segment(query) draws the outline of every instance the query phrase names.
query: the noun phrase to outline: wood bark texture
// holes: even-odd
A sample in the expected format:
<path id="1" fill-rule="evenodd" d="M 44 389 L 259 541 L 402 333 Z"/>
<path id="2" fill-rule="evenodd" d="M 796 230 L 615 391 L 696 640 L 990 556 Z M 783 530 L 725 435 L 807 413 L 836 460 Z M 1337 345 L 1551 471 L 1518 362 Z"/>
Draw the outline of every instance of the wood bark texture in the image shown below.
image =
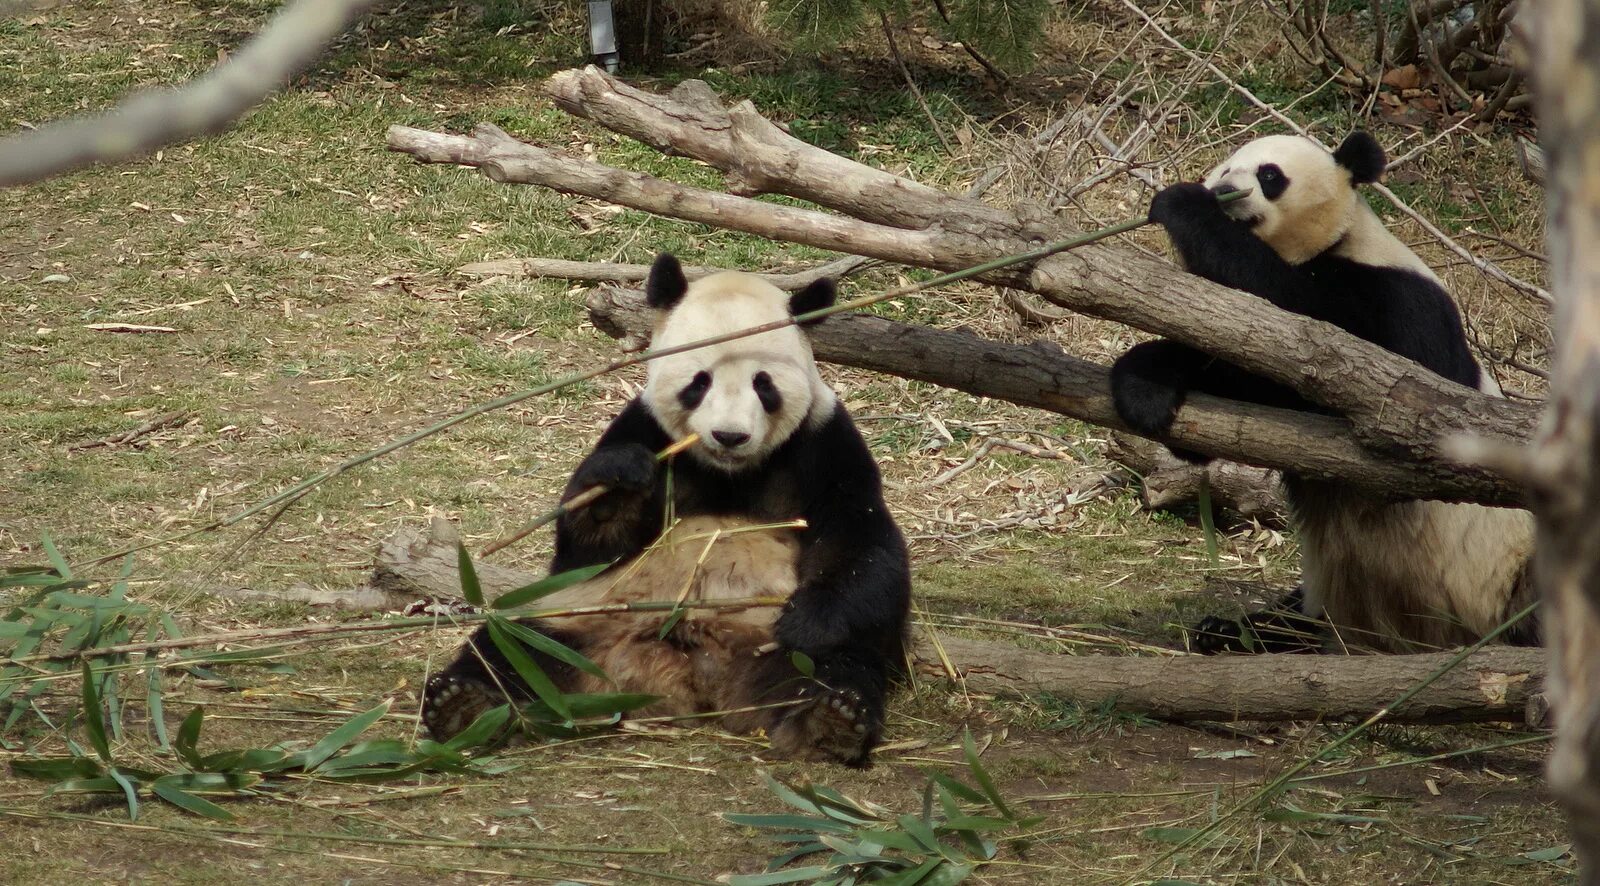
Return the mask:
<path id="1" fill-rule="evenodd" d="M 999 695 L 1050 693 L 1091 707 L 1110 703 L 1120 709 L 1175 721 L 1361 719 L 1390 702 L 1445 662 L 1451 654 L 1363 656 L 1203 656 L 1178 654 L 1171 656 L 1060 655 L 1026 650 L 1013 645 L 940 635 L 936 642 L 919 629 L 914 650 L 919 673 L 928 678 L 950 677 L 942 663 L 947 659 L 955 668 L 955 678 L 969 691 Z M 1513 647 L 1487 647 L 1387 718 L 1389 722 L 1420 723 L 1523 721 L 1530 692 L 1542 685 L 1544 656 L 1539 651 Z M 425 531 L 403 530 L 379 546 L 373 582 L 386 592 L 453 600 L 460 599 L 456 531 L 442 520 Z M 536 581 L 537 574 L 475 563 L 486 597 Z"/>
<path id="2" fill-rule="evenodd" d="M 593 67 L 556 74 L 546 88 L 562 108 L 661 149 L 700 160 L 725 171 L 731 193 L 715 193 L 564 156 L 518 141 L 493 126 L 479 126 L 472 136 L 450 136 L 397 126 L 389 132 L 389 146 L 427 161 L 472 164 L 496 181 L 527 183 L 690 221 L 862 256 L 950 271 L 1040 246 L 1068 231 L 1065 222 L 1041 210 L 1008 210 L 942 192 L 804 144 L 758 114 L 747 101 L 726 109 L 705 84 L 690 80 L 667 97 L 634 89 Z M 1105 241 L 984 276 L 984 282 L 1031 291 L 1056 305 L 1178 339 L 1284 383 L 1348 416 L 1350 432 L 1364 447 L 1410 465 L 1426 497 L 1518 505 L 1523 491 L 1493 469 L 1452 463 L 1439 452 L 1440 438 L 1464 430 L 1492 440 L 1526 442 L 1536 419 L 1536 408 L 1455 385 L 1398 356 L 1321 322 L 1283 312 L 1263 300 L 1184 273 L 1175 265 Z M 1279 453 L 1264 459 L 1218 443 L 1230 434 L 1208 433 L 1214 441 L 1191 447 L 1208 454 L 1279 468 L 1286 448 L 1253 441 L 1249 449 Z M 759 202 L 740 195 L 772 192 L 798 197 L 843 214 Z M 1173 439 L 1194 431 L 1200 410 L 1187 408 L 1179 415 Z"/>
<path id="3" fill-rule="evenodd" d="M 1535 67 L 1541 135 L 1547 161 L 1547 234 L 1555 307 L 1555 352 L 1551 377 L 1552 399 L 1536 444 L 1521 466 L 1529 478 L 1538 528 L 1535 573 L 1542 588 L 1552 661 L 1552 702 L 1557 736 L 1549 767 L 1551 787 L 1568 812 L 1580 866 L 1579 883 L 1600 884 L 1600 256 L 1594 245 L 1600 242 L 1600 3 L 1595 0 L 1548 0 L 1537 8 Z"/>
<path id="4" fill-rule="evenodd" d="M 1255 519 L 1265 525 L 1281 528 L 1287 525 L 1288 507 L 1282 491 L 1280 472 L 1226 460 L 1214 460 L 1205 465 L 1197 465 L 1177 458 L 1165 447 L 1131 434 L 1118 432 L 1111 435 L 1107 456 L 1135 472 L 1140 477 L 1143 505 L 1150 510 L 1174 509 L 1197 501 L 1202 483 L 1209 483 L 1213 506 L 1227 509 L 1247 519 Z"/>

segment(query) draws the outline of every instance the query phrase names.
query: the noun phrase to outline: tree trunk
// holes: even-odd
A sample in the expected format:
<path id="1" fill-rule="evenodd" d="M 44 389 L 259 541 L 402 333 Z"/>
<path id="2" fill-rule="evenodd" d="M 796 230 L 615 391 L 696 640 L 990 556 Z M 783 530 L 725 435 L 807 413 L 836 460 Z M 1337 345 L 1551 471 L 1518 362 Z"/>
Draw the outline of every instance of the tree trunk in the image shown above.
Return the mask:
<path id="1" fill-rule="evenodd" d="M 919 631 L 914 651 L 919 672 L 927 677 L 950 676 L 947 660 L 966 689 L 983 693 L 1009 695 L 1047 693 L 1092 707 L 1111 703 L 1119 709 L 1177 721 L 1355 720 L 1369 715 L 1439 668 L 1451 654 L 1360 656 L 1201 656 L 1176 653 L 1168 656 L 1060 655 L 1025 650 L 1010 644 L 981 641 Z M 1529 699 L 1542 683 L 1543 654 L 1537 650 L 1492 646 L 1479 652 L 1385 719 L 1392 722 L 1425 723 L 1497 721 L 1523 722 Z M 456 532 L 438 519 L 427 532 L 404 530 L 379 546 L 373 582 L 389 594 L 404 593 L 454 601 L 460 597 Z M 487 598 L 532 582 L 537 575 L 478 562 L 477 571 Z"/>
<path id="2" fill-rule="evenodd" d="M 1595 250 L 1600 241 L 1600 0 L 1546 0 L 1538 9 L 1536 69 L 1542 140 L 1548 164 L 1548 238 L 1553 292 L 1556 298 L 1555 353 L 1551 378 L 1552 398 L 1536 446 L 1525 461 L 1539 532 L 1535 569 L 1549 610 L 1541 621 L 1550 628 L 1556 742 L 1549 769 L 1552 788 L 1567 810 L 1580 863 L 1579 883 L 1600 884 L 1600 253 Z"/>

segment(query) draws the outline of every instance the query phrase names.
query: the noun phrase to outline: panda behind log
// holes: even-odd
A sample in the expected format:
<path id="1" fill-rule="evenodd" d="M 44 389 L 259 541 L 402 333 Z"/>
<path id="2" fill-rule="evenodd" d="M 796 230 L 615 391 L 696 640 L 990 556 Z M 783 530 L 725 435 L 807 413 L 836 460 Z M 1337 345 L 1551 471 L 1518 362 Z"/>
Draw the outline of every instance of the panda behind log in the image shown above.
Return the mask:
<path id="1" fill-rule="evenodd" d="M 1379 221 L 1356 188 L 1379 179 L 1388 161 L 1371 135 L 1356 131 L 1331 155 L 1309 139 L 1274 135 L 1253 140 L 1213 169 L 1204 182 L 1173 185 L 1156 194 L 1148 216 L 1165 228 L 1187 271 L 1266 299 L 1282 309 L 1332 323 L 1461 384 L 1498 395 L 1501 391 L 1470 354 L 1458 309 L 1433 272 Z M 1534 527 L 1527 511 L 1421 500 L 1387 501 L 1337 483 L 1286 475 L 1285 486 L 1302 554 L 1302 586 L 1281 603 L 1240 622 L 1211 617 L 1194 629 L 1199 651 L 1305 651 L 1321 645 L 1314 619 L 1327 619 L 1341 645 L 1416 652 L 1475 641 L 1534 599 L 1529 570 Z M 1325 411 L 1283 387 L 1177 342 L 1162 340 L 1135 345 L 1112 366 L 1112 394 L 1119 416 L 1143 436 L 1165 437 L 1189 389 L 1284 408 Z M 1511 642 L 1538 643 L 1538 628 L 1530 619 L 1512 632 Z M 1241 189 L 1252 193 L 1225 205 L 1217 197 Z"/>
<path id="2" fill-rule="evenodd" d="M 776 752 L 786 757 L 862 765 L 881 736 L 889 685 L 903 659 L 911 582 L 905 543 L 884 502 L 878 468 L 848 413 L 820 375 L 804 332 L 788 327 L 651 361 L 645 390 L 615 418 L 566 485 L 563 501 L 599 484 L 609 490 L 588 507 L 563 515 L 557 523 L 552 573 L 617 561 L 600 576 L 541 600 L 541 606 L 564 607 L 635 600 L 787 598 L 786 605 L 737 611 L 688 609 L 664 634 L 666 612 L 572 617 L 528 625 L 589 657 L 607 673 L 610 684 L 529 649 L 562 691 L 625 691 L 663 696 L 646 714 L 678 715 L 767 706 L 722 717 L 730 731 L 766 730 Z M 751 275 L 724 271 L 688 285 L 677 259 L 664 253 L 653 264 L 646 286 L 648 303 L 661 312 L 652 342 L 658 350 L 779 320 L 834 303 L 835 284 L 825 279 L 791 296 Z M 452 664 L 428 681 L 423 720 L 440 740 L 460 732 L 486 709 L 532 694 L 481 628 Z M 694 432 L 701 439 L 668 467 L 658 464 L 655 453 Z M 811 660 L 810 676 L 797 671 L 795 651 Z"/>

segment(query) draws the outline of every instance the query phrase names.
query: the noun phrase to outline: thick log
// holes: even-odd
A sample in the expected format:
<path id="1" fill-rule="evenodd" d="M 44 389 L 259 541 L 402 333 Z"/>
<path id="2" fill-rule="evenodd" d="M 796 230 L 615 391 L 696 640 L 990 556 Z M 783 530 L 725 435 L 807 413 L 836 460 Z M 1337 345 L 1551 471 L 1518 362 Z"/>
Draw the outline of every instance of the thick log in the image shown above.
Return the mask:
<path id="1" fill-rule="evenodd" d="M 1459 466 L 1438 454 L 1440 437 L 1466 429 L 1486 438 L 1520 442 L 1528 436 L 1534 412 L 1528 405 L 1492 398 L 1443 379 L 1406 360 L 1326 324 L 1278 310 L 1264 300 L 1221 287 L 1134 252 L 1093 243 L 1080 250 L 992 273 L 985 281 L 1034 291 L 1059 305 L 1177 338 L 1296 387 L 1308 396 L 1347 412 L 1359 440 L 1410 462 L 1431 488 L 1423 497 L 1520 505 L 1523 490 L 1486 466 Z M 997 226 L 980 236 L 942 226 L 910 230 L 677 185 L 650 176 L 565 157 L 517 141 L 493 126 L 479 125 L 473 137 L 452 137 L 396 126 L 389 133 L 389 147 L 421 157 L 476 164 L 493 180 L 534 184 L 678 218 L 859 255 L 946 270 L 961 269 L 1035 245 L 1038 239 L 1022 229 Z M 1249 461 L 1234 449 L 1195 447 L 1211 455 Z M 1186 408 L 1177 424 L 1192 423 L 1196 417 Z"/>
<path id="2" fill-rule="evenodd" d="M 1444 653 L 1408 656 L 1164 656 L 1058 655 L 1021 649 L 1012 645 L 940 635 L 936 642 L 919 631 L 914 651 L 919 671 L 927 677 L 949 676 L 942 663 L 948 659 L 966 690 L 998 695 L 1048 693 L 1092 706 L 1110 703 L 1121 709 L 1170 720 L 1249 720 L 1360 719 L 1387 704 L 1450 658 Z M 1523 720 L 1529 695 L 1542 681 L 1543 654 L 1536 650 L 1493 646 L 1480 651 L 1387 718 L 1389 722 L 1428 723 Z M 428 532 L 410 532 L 382 544 L 375 559 L 376 583 L 393 592 L 444 599 L 459 598 L 455 532 L 436 523 Z M 537 574 L 477 564 L 487 596 L 532 582 Z"/>
<path id="3" fill-rule="evenodd" d="M 809 329 L 816 355 L 822 360 L 929 382 L 981 396 L 1046 410 L 1106 427 L 1127 430 L 1111 404 L 1108 370 L 1101 366 L 1066 354 L 1055 344 L 1039 341 L 1026 345 L 994 342 L 966 332 L 934 329 L 865 315 L 837 315 Z M 1343 419 L 1251 405 L 1195 393 L 1180 415 L 1169 438 L 1187 449 L 1206 452 L 1225 452 L 1239 461 L 1281 468 L 1307 476 L 1342 479 L 1380 496 L 1413 497 L 1439 494 L 1439 486 L 1404 462 L 1374 454 L 1362 446 Z M 651 330 L 653 315 L 640 292 L 600 286 L 587 299 L 591 317 L 602 332 L 643 345 Z"/>
<path id="4" fill-rule="evenodd" d="M 989 281 L 1032 290 L 1060 306 L 1181 340 L 1291 386 L 1310 398 L 1347 413 L 1368 444 L 1398 446 L 1413 458 L 1435 459 L 1438 439 L 1467 425 L 1482 436 L 1526 442 L 1538 417 L 1535 407 L 1492 398 L 1452 383 L 1403 358 L 1321 323 L 1281 311 L 1262 300 L 1186 274 L 1174 265 L 1108 242 L 1041 261 L 1030 271 L 1010 268 Z M 975 264 L 960 246 L 983 252 L 983 260 L 1029 248 L 1060 233 L 1063 226 L 940 192 L 815 148 L 785 134 L 744 101 L 719 115 L 720 103 L 708 86 L 683 84 L 671 98 L 641 92 L 592 67 L 553 74 L 545 89 L 563 109 L 656 147 L 689 156 L 725 171 L 733 182 L 756 183 L 759 190 L 800 197 L 851 216 L 909 228 L 950 234 L 948 258 L 924 266 L 950 271 Z M 694 95 L 693 109 L 675 99 L 679 94 Z"/>

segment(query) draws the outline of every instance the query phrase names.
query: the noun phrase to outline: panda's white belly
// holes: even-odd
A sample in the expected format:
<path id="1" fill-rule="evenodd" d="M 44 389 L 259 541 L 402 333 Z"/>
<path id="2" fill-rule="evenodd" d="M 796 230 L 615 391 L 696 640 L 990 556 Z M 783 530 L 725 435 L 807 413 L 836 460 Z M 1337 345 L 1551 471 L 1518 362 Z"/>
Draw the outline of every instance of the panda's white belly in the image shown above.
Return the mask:
<path id="1" fill-rule="evenodd" d="M 1307 613 L 1324 613 L 1345 645 L 1417 651 L 1469 643 L 1499 625 L 1533 550 L 1533 520 L 1528 511 L 1432 501 L 1382 502 L 1332 484 L 1297 480 L 1286 483 L 1301 547 Z"/>

